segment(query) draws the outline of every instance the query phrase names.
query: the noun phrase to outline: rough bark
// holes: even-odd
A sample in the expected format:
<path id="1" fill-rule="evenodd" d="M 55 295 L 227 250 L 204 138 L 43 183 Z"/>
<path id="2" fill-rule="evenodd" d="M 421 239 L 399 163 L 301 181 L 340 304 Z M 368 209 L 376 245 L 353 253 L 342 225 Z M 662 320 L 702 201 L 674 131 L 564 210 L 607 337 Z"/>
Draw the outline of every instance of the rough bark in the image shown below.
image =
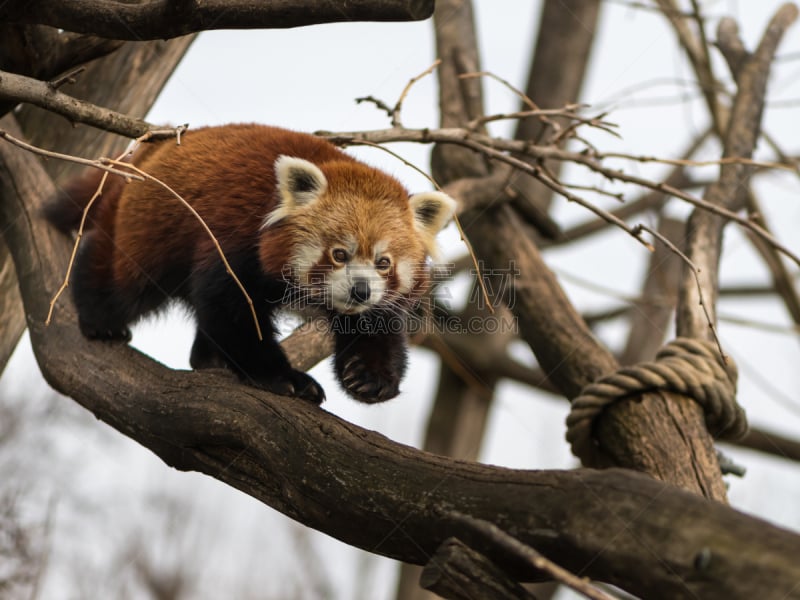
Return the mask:
<path id="1" fill-rule="evenodd" d="M 616 360 L 591 335 L 584 323 L 570 305 L 513 212 L 506 205 L 480 214 L 465 214 L 462 219 L 474 248 L 489 268 L 502 269 L 514 264 L 521 274 L 514 292 L 514 312 L 518 317 L 523 338 L 530 344 L 543 369 L 567 397 L 573 398 L 584 385 L 617 368 Z M 641 470 L 712 498 L 725 500 L 725 492 L 711 438 L 705 428 L 701 409 L 690 399 L 662 393 L 651 393 L 614 404 L 601 416 L 595 428 L 595 438 L 601 447 L 595 457 L 586 457 L 590 464 L 601 466 L 612 464 Z M 455 13 L 446 30 L 440 29 L 439 37 L 450 31 L 456 32 L 453 46 L 458 47 L 459 39 L 470 39 L 469 22 Z M 447 70 L 440 69 L 441 89 L 458 89 L 458 83 Z M 442 114 L 444 120 L 460 113 L 457 102 Z M 442 121 L 444 126 L 453 126 L 453 122 Z M 461 112 L 462 119 L 471 115 Z"/>
<path id="2" fill-rule="evenodd" d="M 29 76 L 39 80 L 58 83 L 57 76 L 77 66 L 106 55 L 121 46 L 123 42 L 98 38 L 92 36 L 62 32 L 50 27 L 33 25 L 17 25 L 0 22 L 0 38 L 2 42 L 2 53 L 0 57 L 0 70 Z M 0 102 L 0 116 L 12 109 L 17 101 Z"/>
<path id="3" fill-rule="evenodd" d="M 25 318 L 24 309 L 18 288 L 16 275 L 12 259 L 5 242 L 0 241 L 0 314 L 3 318 L 0 318 L 0 374 L 3 371 L 25 329 Z"/>
<path id="4" fill-rule="evenodd" d="M 504 561 L 503 555 L 468 536 L 448 514 L 454 511 L 491 521 L 554 561 L 582 575 L 611 582 L 644 597 L 777 598 L 792 593 L 800 579 L 800 536 L 646 477 L 622 470 L 551 472 L 512 470 L 456 461 L 402 446 L 337 418 L 300 400 L 277 397 L 208 373 L 172 371 L 127 346 L 86 341 L 77 329 L 74 312 L 66 301 L 49 328 L 43 325 L 50 298 L 63 274 L 69 242 L 38 217 L 38 205 L 54 188 L 34 157 L 4 143 L 0 147 L 0 225 L 14 257 L 36 357 L 46 380 L 109 424 L 145 446 L 175 468 L 200 470 L 249 494 L 298 521 L 355 546 L 404 561 L 422 564 L 446 538 L 456 536 L 516 576 L 529 577 L 534 574 Z"/>
<path id="5" fill-rule="evenodd" d="M 77 82 L 66 88 L 71 96 L 100 106 L 104 106 L 134 118 L 143 118 L 150 109 L 164 85 L 194 40 L 194 36 L 186 36 L 175 40 L 125 44 L 112 54 L 86 65 L 86 70 L 77 77 Z M 70 120 L 34 106 L 26 105 L 15 115 L 28 141 L 38 146 L 87 157 L 108 156 L 123 149 L 129 140 L 86 126 L 75 126 Z M 58 184 L 75 175 L 81 168 L 63 161 L 49 161 L 44 167 Z"/>
<path id="6" fill-rule="evenodd" d="M 54 88 L 51 84 L 32 78 L 0 71 L 0 102 L 10 104 L 14 102 L 24 102 L 36 105 L 47 111 L 61 116 L 75 123 L 82 123 L 98 128 L 102 128 L 112 133 L 123 134 L 128 131 L 134 131 L 137 138 L 142 136 L 152 127 L 141 119 L 136 119 L 124 114 L 81 101 Z"/>
<path id="7" fill-rule="evenodd" d="M 135 41 L 167 39 L 205 30 L 228 29 L 288 28 L 323 23 L 355 21 L 404 21 L 426 19 L 433 11 L 434 0 L 358 0 L 346 2 L 320 2 L 316 0 L 273 0 L 267 3 L 250 0 L 207 0 L 203 2 L 194 2 L 162 0 L 143 0 L 136 3 L 112 0 L 83 0 L 79 2 L 53 2 L 49 0 L 11 0 L 0 6 L 0 20 L 14 23 L 47 25 L 74 32 L 87 33 L 108 38 Z"/>
<path id="8" fill-rule="evenodd" d="M 425 588 L 449 600 L 536 600 L 536 598 L 515 581 L 509 579 L 507 575 L 490 561 L 455 538 L 445 540 L 423 570 L 420 584 Z"/>
<path id="9" fill-rule="evenodd" d="M 142 44 L 125 44 L 114 53 L 88 64 L 76 83 L 70 86 L 70 93 L 76 97 L 104 106 L 113 106 L 132 117 L 143 117 L 152 105 L 161 89 L 193 40 L 193 35 L 175 40 Z M 84 61 L 109 52 L 120 45 L 109 46 L 107 41 L 87 40 L 85 36 L 67 36 L 67 42 L 47 28 L 35 28 L 34 34 L 7 27 L 8 31 L 15 31 L 19 37 L 7 37 L 3 43 L 9 57 L 17 57 L 13 65 L 2 65 L 39 77 L 49 78 Z M 16 116 L 27 138 L 40 146 L 69 154 L 88 156 L 104 156 L 124 146 L 125 141 L 116 136 L 88 127 L 75 127 L 69 120 L 32 106 L 21 106 Z M 0 243 L 0 302 L 3 318 L 0 328 L 0 372 L 2 372 L 25 328 L 25 317 L 17 289 L 16 277 L 10 257 Z M 62 161 L 49 161 L 43 166 L 58 185 L 77 174 L 79 167 Z M 15 42 L 24 45 L 21 49 Z"/>
<path id="10" fill-rule="evenodd" d="M 476 78 L 461 79 L 458 75 L 480 72 L 480 64 L 472 3 L 468 0 L 438 0 L 436 4 L 433 21 L 435 33 L 437 58 L 441 59 L 438 70 L 440 80 L 449 82 L 439 87 L 439 105 L 442 123 L 461 123 L 484 115 L 480 80 Z M 495 377 L 486 382 L 478 375 L 478 386 L 471 385 L 449 365 L 443 362 L 439 375 L 439 384 L 428 423 L 424 445 L 426 450 L 461 459 L 476 459 L 494 391 Z M 487 172 L 483 157 L 465 148 L 437 145 L 432 151 L 432 174 L 441 185 L 467 177 L 483 177 Z M 421 571 L 418 567 L 406 564 L 401 567 L 396 600 L 426 600 L 435 596 L 419 586 Z M 465 28 L 460 25 L 465 21 L 473 25 Z M 461 361 L 456 353 L 451 353 L 455 361 Z M 471 376 L 470 367 L 466 365 L 466 370 Z"/>

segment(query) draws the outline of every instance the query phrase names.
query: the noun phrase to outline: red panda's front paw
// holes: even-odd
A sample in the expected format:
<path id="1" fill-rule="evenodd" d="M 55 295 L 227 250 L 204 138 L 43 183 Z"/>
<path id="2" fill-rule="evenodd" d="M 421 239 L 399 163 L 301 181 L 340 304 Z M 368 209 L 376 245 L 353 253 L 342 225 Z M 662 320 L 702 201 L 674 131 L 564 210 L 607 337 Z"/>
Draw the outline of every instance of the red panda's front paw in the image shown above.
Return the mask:
<path id="1" fill-rule="evenodd" d="M 318 405 L 322 403 L 325 399 L 325 393 L 322 387 L 312 377 L 301 371 L 297 370 L 292 370 L 269 379 L 258 382 L 259 387 L 278 395 L 298 397 Z"/>
<path id="2" fill-rule="evenodd" d="M 386 369 L 370 369 L 365 360 L 360 356 L 353 356 L 345 361 L 341 369 L 337 369 L 340 382 L 345 391 L 357 400 L 367 403 L 376 403 L 385 401 L 395 397 L 399 394 L 400 374 Z"/>

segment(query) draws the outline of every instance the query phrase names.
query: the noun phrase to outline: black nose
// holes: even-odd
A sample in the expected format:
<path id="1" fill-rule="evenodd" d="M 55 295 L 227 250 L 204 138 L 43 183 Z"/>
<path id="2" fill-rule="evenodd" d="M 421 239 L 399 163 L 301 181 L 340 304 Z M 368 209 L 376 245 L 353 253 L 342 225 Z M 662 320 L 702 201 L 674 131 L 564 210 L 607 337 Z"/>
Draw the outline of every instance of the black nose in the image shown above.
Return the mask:
<path id="1" fill-rule="evenodd" d="M 369 300 L 371 293 L 368 279 L 356 279 L 350 289 L 350 299 L 354 302 L 361 304 Z"/>

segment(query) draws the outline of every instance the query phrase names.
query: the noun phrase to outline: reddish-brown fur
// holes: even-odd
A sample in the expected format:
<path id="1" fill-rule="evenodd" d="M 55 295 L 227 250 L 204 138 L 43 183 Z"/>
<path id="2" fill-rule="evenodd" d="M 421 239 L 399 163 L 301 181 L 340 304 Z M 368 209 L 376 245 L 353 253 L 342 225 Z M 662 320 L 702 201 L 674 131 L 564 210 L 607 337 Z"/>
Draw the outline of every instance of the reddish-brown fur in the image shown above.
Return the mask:
<path id="1" fill-rule="evenodd" d="M 213 242 L 192 213 L 172 194 L 154 181 L 125 183 L 111 177 L 90 216 L 89 227 L 76 266 L 74 293 L 83 331 L 91 337 L 127 338 L 126 325 L 174 296 L 185 299 L 198 313 L 198 331 L 191 362 L 197 368 L 223 361 L 246 380 L 279 392 L 294 393 L 319 402 L 323 392 L 309 376 L 292 370 L 271 334 L 271 313 L 285 296 L 287 267 L 298 256 L 316 259 L 307 272 L 331 266 L 331 248 L 340 245 L 344 235 L 357 242 L 358 250 L 353 259 L 372 264 L 375 246 L 386 246 L 395 266 L 400 261 L 415 268 L 412 283 L 401 295 L 416 296 L 428 278 L 425 273 L 426 241 L 415 228 L 416 220 L 405 189 L 396 179 L 359 162 L 318 137 L 260 125 L 233 125 L 189 131 L 179 147 L 172 140 L 144 146 L 131 159 L 138 168 L 162 181 L 183 197 L 205 221 L 251 294 L 269 339 L 258 343 L 242 297 L 225 273 Z M 353 395 L 364 401 L 379 401 L 394 396 L 405 365 L 405 346 L 401 335 L 356 334 L 356 316 L 328 314 L 348 326 L 337 334 L 336 368 L 342 384 Z M 323 173 L 328 185 L 308 211 L 300 210 L 263 228 L 265 218 L 282 202 L 274 164 L 281 155 L 310 161 Z M 61 229 L 76 229 L 83 208 L 95 190 L 101 175 L 94 173 L 68 187 L 47 215 Z M 399 290 L 398 268 L 379 275 L 386 280 L 386 290 Z"/>

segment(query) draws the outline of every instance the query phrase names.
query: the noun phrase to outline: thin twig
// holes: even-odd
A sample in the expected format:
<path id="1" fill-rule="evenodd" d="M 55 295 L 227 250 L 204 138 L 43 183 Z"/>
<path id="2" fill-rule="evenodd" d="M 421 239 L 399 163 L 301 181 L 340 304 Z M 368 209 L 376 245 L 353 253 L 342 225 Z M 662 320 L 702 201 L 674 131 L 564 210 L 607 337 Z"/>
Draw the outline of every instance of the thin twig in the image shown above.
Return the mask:
<path id="1" fill-rule="evenodd" d="M 624 194 L 620 192 L 611 192 L 607 190 L 604 190 L 596 186 L 572 184 L 561 181 L 559 181 L 560 185 L 567 189 L 586 191 L 612 198 L 621 203 L 625 203 Z M 558 177 L 552 170 L 548 168 L 546 164 L 542 164 L 541 168 L 552 180 L 557 181 Z"/>
<path id="2" fill-rule="evenodd" d="M 652 156 L 638 155 L 610 152 L 603 152 L 595 155 L 597 159 L 612 158 L 616 158 L 629 160 L 642 163 L 656 163 L 677 166 L 691 166 L 695 167 L 710 166 L 717 166 L 729 164 L 737 164 L 762 168 L 784 170 L 796 172 L 800 172 L 800 166 L 783 162 L 763 161 L 741 157 L 722 157 L 718 159 L 697 160 L 687 159 L 679 159 L 661 158 Z"/>
<path id="3" fill-rule="evenodd" d="M 659 8 L 646 3 L 633 0 L 605 0 L 605 2 L 634 9 L 669 14 L 677 17 L 689 19 L 694 17 L 694 13 L 686 12 L 681 10 L 664 8 Z"/>
<path id="4" fill-rule="evenodd" d="M 102 175 L 99 185 L 84 209 L 68 263 L 64 278 L 59 288 L 51 299 L 49 305 L 48 313 L 45 322 L 45 327 L 50 325 L 55 305 L 62 294 L 67 289 L 73 268 L 75 259 L 81 240 L 83 236 L 88 213 L 96 200 L 101 195 L 108 177 L 108 171 Z M 124 157 L 125 153 L 119 156 Z"/>
<path id="5" fill-rule="evenodd" d="M 533 111 L 538 111 L 542 109 L 526 94 L 508 81 L 491 72 L 483 71 L 479 72 L 465 73 L 459 75 L 459 79 L 465 79 L 481 77 L 487 77 L 495 80 L 504 86 L 521 99 L 521 101 Z M 551 127 L 556 134 L 561 131 L 562 127 L 555 121 L 549 118 L 545 115 L 541 115 L 540 119 Z"/>
<path id="6" fill-rule="evenodd" d="M 4 130 L 0 129 L 0 137 L 14 145 L 33 153 L 41 156 L 63 160 L 103 170 L 115 175 L 121 176 L 127 180 L 145 181 L 143 178 L 128 172 L 117 169 L 104 164 L 101 160 L 95 159 L 87 159 L 79 157 L 46 150 L 27 143 L 13 136 Z"/>
<path id="7" fill-rule="evenodd" d="M 392 142 L 449 143 L 464 146 L 484 155 L 509 164 L 535 177 L 539 175 L 538 169 L 505 153 L 513 153 L 546 160 L 550 159 L 576 163 L 609 179 L 622 181 L 669 195 L 732 221 L 751 231 L 800 266 L 800 257 L 757 224 L 746 217 L 662 182 L 656 182 L 603 165 L 593 156 L 578 152 L 572 152 L 549 146 L 539 146 L 526 142 L 491 137 L 474 133 L 464 128 L 420 129 L 390 128 L 392 129 L 340 133 L 324 132 L 317 133 L 338 144 L 378 144 Z"/>
<path id="8" fill-rule="evenodd" d="M 358 97 L 354 101 L 358 104 L 365 103 L 365 102 L 374 104 L 377 108 L 384 111 L 391 119 L 393 112 L 393 108 L 388 106 L 385 102 L 371 95 L 368 96 Z"/>
<path id="9" fill-rule="evenodd" d="M 705 300 L 699 275 L 700 269 L 678 248 L 668 239 L 657 231 L 643 224 L 639 224 L 634 227 L 635 230 L 642 230 L 646 231 L 661 242 L 672 252 L 682 259 L 686 265 L 690 268 L 695 280 L 698 292 L 699 302 L 705 316 L 710 331 L 725 364 L 729 364 L 729 358 L 723 350 Z"/>
<path id="10" fill-rule="evenodd" d="M 455 511 L 449 511 L 447 516 L 456 522 L 473 530 L 501 549 L 512 554 L 537 569 L 547 574 L 557 581 L 593 600 L 616 600 L 612 596 L 592 585 L 588 581 L 577 576 L 550 560 L 533 548 L 521 542 L 490 522 Z"/>
<path id="11" fill-rule="evenodd" d="M 400 112 L 401 114 L 402 105 L 410 90 L 417 82 L 432 73 L 442 61 L 438 58 L 431 66 L 417 76 L 411 78 L 402 91 L 390 114 L 392 127 L 401 127 Z"/>
<path id="12" fill-rule="evenodd" d="M 82 65 L 48 82 L 48 86 L 52 89 L 55 90 L 68 83 L 72 84 L 76 82 L 76 77 L 86 70 L 86 66 Z"/>
<path id="13" fill-rule="evenodd" d="M 650 251 L 654 250 L 653 246 L 643 239 L 636 230 L 614 215 L 596 206 L 579 196 L 573 194 L 555 179 L 548 175 L 537 165 L 531 165 L 517 158 L 494 150 L 490 148 L 483 148 L 479 150 L 488 156 L 502 161 L 528 173 L 540 181 L 545 185 L 566 199 L 588 209 L 599 217 L 616 226 L 626 232 L 642 244 Z"/>
<path id="14" fill-rule="evenodd" d="M 550 138 L 549 143 L 556 146 L 560 145 L 563 140 L 576 136 L 575 132 L 579 126 L 586 125 L 605 132 L 619 139 L 623 139 L 621 135 L 611 128 L 618 125 L 602 121 L 607 113 L 602 113 L 595 117 L 582 119 L 576 119 L 559 133 L 557 133 Z"/>
<path id="15" fill-rule="evenodd" d="M 539 106 L 526 94 L 508 81 L 491 72 L 485 71 L 478 72 L 464 73 L 459 75 L 459 79 L 467 79 L 483 77 L 487 77 L 493 79 L 506 87 L 521 99 L 523 103 L 533 110 L 541 110 Z"/>
<path id="16" fill-rule="evenodd" d="M 145 181 L 145 177 L 131 173 L 127 171 L 122 171 L 108 167 L 106 163 L 110 160 L 105 158 L 90 160 L 49 151 L 36 147 L 21 141 L 0 130 L 0 135 L 9 141 L 33 153 L 86 165 L 106 171 L 103 175 L 94 194 L 84 208 L 63 281 L 59 288 L 51 299 L 45 322 L 45 326 L 50 324 L 56 303 L 68 286 L 78 248 L 84 233 L 87 217 L 96 200 L 101 195 L 109 174 L 116 174 L 128 180 Z M 176 127 L 164 128 L 157 128 L 149 131 L 135 140 L 133 144 L 117 157 L 114 164 L 122 164 L 125 168 L 130 169 L 131 165 L 119 162 L 127 155 L 132 153 L 141 142 L 168 137 L 176 137 L 179 145 L 181 133 L 187 129 L 188 124 Z"/>

